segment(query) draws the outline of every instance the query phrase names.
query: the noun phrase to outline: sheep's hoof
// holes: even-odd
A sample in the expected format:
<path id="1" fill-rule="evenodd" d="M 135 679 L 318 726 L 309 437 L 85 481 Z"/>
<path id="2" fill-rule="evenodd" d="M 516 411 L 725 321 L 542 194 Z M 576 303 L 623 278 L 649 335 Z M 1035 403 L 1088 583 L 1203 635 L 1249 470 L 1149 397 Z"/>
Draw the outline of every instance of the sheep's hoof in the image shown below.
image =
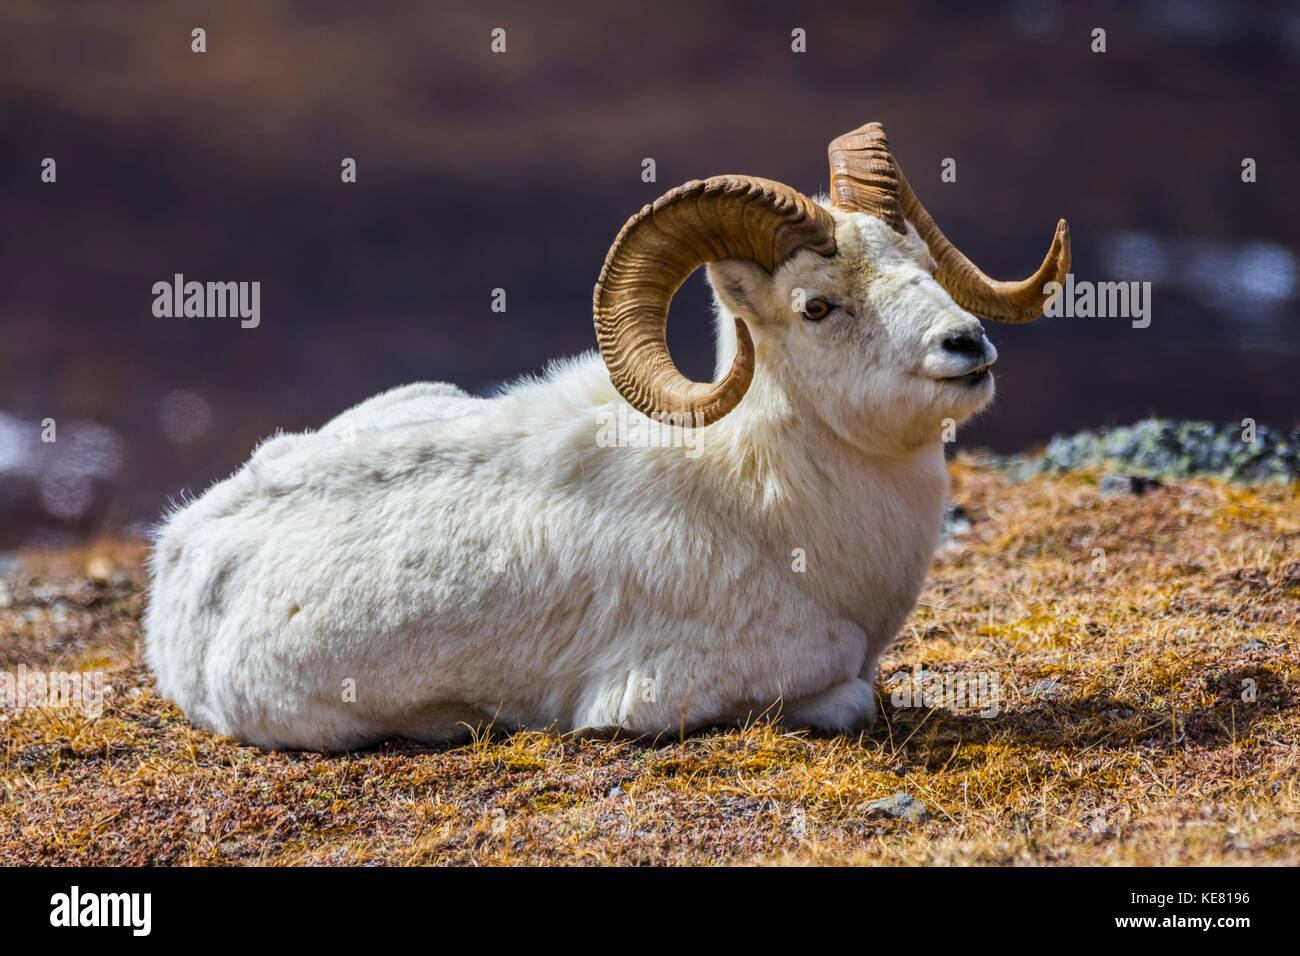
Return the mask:
<path id="1" fill-rule="evenodd" d="M 876 719 L 875 691 L 871 684 L 857 677 L 831 687 L 819 694 L 793 702 L 784 709 L 783 722 L 795 727 L 802 727 L 834 734 L 852 734 L 871 729 Z"/>

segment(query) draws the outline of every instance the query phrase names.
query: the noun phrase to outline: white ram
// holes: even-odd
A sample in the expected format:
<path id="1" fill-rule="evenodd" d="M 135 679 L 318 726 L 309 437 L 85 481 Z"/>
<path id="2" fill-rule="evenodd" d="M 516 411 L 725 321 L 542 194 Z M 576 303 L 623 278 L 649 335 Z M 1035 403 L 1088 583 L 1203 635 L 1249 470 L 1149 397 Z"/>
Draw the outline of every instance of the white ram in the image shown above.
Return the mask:
<path id="1" fill-rule="evenodd" d="M 976 317 L 1027 322 L 1042 312 L 1044 283 L 1062 280 L 1069 266 L 1069 235 L 1062 220 L 1043 266 L 1023 283 L 997 283 L 979 272 L 937 229 L 902 176 L 879 124 L 870 124 L 831 143 L 832 199 L 818 203 L 778 183 L 741 176 L 720 177 L 675 188 L 629 221 L 610 251 L 593 298 L 600 353 L 569 360 L 488 400 L 439 382 L 393 389 L 347 411 L 317 432 L 277 436 L 262 444 L 243 468 L 170 516 L 156 539 L 146 650 L 160 689 L 198 725 L 265 747 L 348 749 L 394 735 L 444 741 L 479 725 L 658 734 L 777 713 L 794 725 L 845 731 L 872 723 L 876 664 L 916 600 L 934 548 L 948 485 L 941 439 L 943 419 L 963 420 L 991 400 L 993 350 Z M 685 278 L 705 262 L 717 302 L 719 382 L 693 383 L 669 359 L 664 332 L 669 300 Z"/>

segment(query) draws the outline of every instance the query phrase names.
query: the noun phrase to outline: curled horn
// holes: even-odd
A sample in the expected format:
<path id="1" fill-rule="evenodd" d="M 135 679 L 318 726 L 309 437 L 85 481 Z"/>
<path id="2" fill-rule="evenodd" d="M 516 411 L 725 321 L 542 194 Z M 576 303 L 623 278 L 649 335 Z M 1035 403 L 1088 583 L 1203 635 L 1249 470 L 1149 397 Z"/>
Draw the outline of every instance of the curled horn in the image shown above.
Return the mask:
<path id="1" fill-rule="evenodd" d="M 832 141 L 828 148 L 831 176 L 831 200 L 835 207 L 850 212 L 865 212 L 883 220 L 901 235 L 907 233 L 899 197 L 899 172 L 889 147 L 883 126 L 879 123 L 869 123 Z"/>
<path id="2" fill-rule="evenodd" d="M 870 123 L 833 141 L 830 146 L 832 197 L 836 207 L 875 214 L 901 233 L 905 231 L 902 220 L 909 221 L 926 244 L 937 265 L 936 279 L 958 306 L 982 318 L 1009 323 L 1025 323 L 1039 317 L 1051 295 L 1044 290 L 1049 282 L 1064 283 L 1071 261 L 1070 233 L 1065 219 L 1059 221 L 1048 254 L 1036 272 L 1022 281 L 1002 281 L 989 278 L 949 241 L 919 201 L 889 148 L 882 124 Z"/>
<path id="3" fill-rule="evenodd" d="M 731 412 L 747 391 L 754 374 L 754 345 L 744 321 L 736 317 L 737 353 L 728 374 L 718 383 L 694 382 L 680 372 L 670 357 L 665 334 L 668 308 L 673 295 L 689 275 L 706 262 L 746 258 L 771 271 L 805 247 L 827 256 L 835 252 L 834 221 L 828 212 L 795 189 L 766 179 L 733 175 L 688 182 L 666 193 L 629 220 L 612 245 L 594 290 L 593 307 L 599 347 L 615 388 L 632 406 L 648 416 L 669 417 L 677 424 L 704 427 Z"/>

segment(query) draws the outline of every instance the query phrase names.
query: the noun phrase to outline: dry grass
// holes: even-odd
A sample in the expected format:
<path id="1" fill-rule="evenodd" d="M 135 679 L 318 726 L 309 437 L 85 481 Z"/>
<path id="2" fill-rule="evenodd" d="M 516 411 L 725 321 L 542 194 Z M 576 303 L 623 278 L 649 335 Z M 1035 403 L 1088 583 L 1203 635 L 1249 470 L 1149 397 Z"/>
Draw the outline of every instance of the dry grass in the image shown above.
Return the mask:
<path id="1" fill-rule="evenodd" d="M 859 739 L 812 738 L 768 724 L 671 743 L 579 741 L 529 733 L 438 749 L 397 741 L 360 754 L 265 754 L 194 729 L 158 695 L 140 662 L 141 548 L 104 542 L 80 550 L 28 556 L 27 568 L 0 593 L 0 668 L 106 668 L 114 692 L 98 719 L 65 708 L 4 711 L 0 801 L 0 864 L 618 863 L 1133 864 L 1300 863 L 1297 624 L 1300 614 L 1300 486 L 1245 489 L 1197 480 L 1129 498 L 1099 499 L 1095 474 L 1039 479 L 1017 486 L 961 460 L 954 464 L 954 496 L 975 519 L 961 549 L 938 556 L 919 605 L 882 667 L 883 675 L 907 668 L 998 674 L 1002 701 L 997 717 L 940 709 L 884 706 L 875 732 Z M 867 813 L 866 804 L 901 791 L 924 801 L 933 818 L 918 824 Z M 99 557 L 126 576 L 104 582 L 87 581 L 87 563 Z"/>

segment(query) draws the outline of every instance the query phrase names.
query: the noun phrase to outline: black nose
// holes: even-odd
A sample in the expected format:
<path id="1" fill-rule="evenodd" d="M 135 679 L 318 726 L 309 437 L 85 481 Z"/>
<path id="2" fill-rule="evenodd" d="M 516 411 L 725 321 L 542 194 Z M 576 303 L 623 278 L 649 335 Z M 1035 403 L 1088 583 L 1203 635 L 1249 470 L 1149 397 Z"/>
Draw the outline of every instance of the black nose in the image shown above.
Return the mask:
<path id="1" fill-rule="evenodd" d="M 982 336 L 966 331 L 949 334 L 942 342 L 942 347 L 947 351 L 976 358 L 982 357 L 984 352 Z"/>

